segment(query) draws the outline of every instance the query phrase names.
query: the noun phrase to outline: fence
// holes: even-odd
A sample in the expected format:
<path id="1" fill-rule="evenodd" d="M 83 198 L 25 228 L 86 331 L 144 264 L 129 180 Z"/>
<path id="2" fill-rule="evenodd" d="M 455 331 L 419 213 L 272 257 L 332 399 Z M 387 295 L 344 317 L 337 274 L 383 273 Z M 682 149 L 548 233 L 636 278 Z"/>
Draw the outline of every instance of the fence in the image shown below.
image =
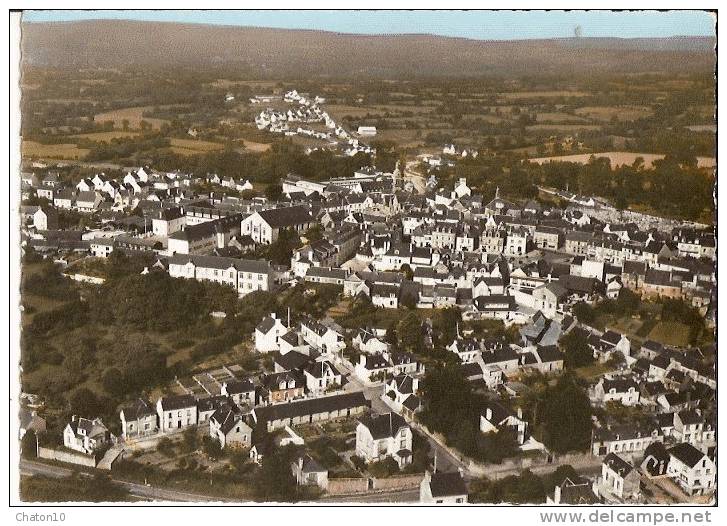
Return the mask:
<path id="1" fill-rule="evenodd" d="M 55 460 L 61 462 L 76 464 L 91 467 L 96 467 L 96 460 L 95 456 L 91 456 L 64 450 L 47 448 L 38 446 L 37 455 L 40 458 Z"/>

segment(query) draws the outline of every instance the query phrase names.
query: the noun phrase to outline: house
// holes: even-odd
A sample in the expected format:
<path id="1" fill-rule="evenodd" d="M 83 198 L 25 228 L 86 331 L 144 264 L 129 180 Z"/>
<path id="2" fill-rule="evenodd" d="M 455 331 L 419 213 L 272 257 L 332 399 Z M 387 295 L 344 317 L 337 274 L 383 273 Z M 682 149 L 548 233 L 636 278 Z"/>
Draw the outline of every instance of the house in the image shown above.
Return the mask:
<path id="1" fill-rule="evenodd" d="M 392 458 L 396 461 L 400 468 L 412 462 L 412 432 L 408 425 L 402 417 L 395 413 L 389 413 L 373 417 L 369 416 L 360 419 L 356 429 L 356 455 L 363 459 L 366 463 L 380 461 L 386 458 Z"/>
<path id="2" fill-rule="evenodd" d="M 331 389 L 342 386 L 342 375 L 331 362 L 326 360 L 322 361 L 314 361 L 307 364 L 303 371 L 305 378 L 308 392 L 316 394 L 321 394 Z"/>
<path id="3" fill-rule="evenodd" d="M 193 426 L 197 424 L 197 402 L 193 396 L 189 395 L 173 395 L 175 396 L 159 397 L 156 408 L 159 421 L 159 428 L 164 433 Z"/>
<path id="4" fill-rule="evenodd" d="M 182 230 L 186 225 L 186 216 L 182 211 L 180 207 L 172 207 L 159 210 L 152 219 L 152 233 L 157 236 L 167 237 Z"/>
<path id="5" fill-rule="evenodd" d="M 326 396 L 258 407 L 254 408 L 252 413 L 256 423 L 265 425 L 268 431 L 305 423 L 319 422 L 358 415 L 362 413 L 371 406 L 371 402 L 366 399 L 363 392 L 353 392 Z"/>
<path id="6" fill-rule="evenodd" d="M 241 234 L 248 235 L 257 243 L 266 244 L 270 244 L 276 241 L 282 229 L 290 229 L 300 232 L 304 232 L 316 224 L 315 221 L 305 206 L 294 206 L 267 210 L 256 212 L 241 221 Z"/>
<path id="7" fill-rule="evenodd" d="M 639 473 L 631 464 L 615 453 L 609 453 L 604 459 L 602 463 L 602 470 L 599 489 L 604 489 L 606 494 L 604 497 L 614 496 L 620 501 L 638 498 L 640 495 L 640 477 Z"/>
<path id="8" fill-rule="evenodd" d="M 345 343 L 341 328 L 330 322 L 320 322 L 309 316 L 301 322 L 300 326 L 302 339 L 314 348 L 324 354 L 328 353 L 335 354 L 345 348 Z"/>
<path id="9" fill-rule="evenodd" d="M 603 404 L 614 401 L 619 402 L 625 406 L 634 406 L 639 404 L 640 398 L 640 394 L 639 385 L 631 378 L 609 378 L 605 377 L 600 379 L 594 388 L 594 394 L 596 399 Z"/>
<path id="10" fill-rule="evenodd" d="M 252 419 L 246 417 L 236 404 L 228 403 L 218 408 L 209 419 L 210 432 L 210 436 L 220 443 L 221 448 L 232 447 L 230 448 L 250 447 L 252 442 L 252 428 L 248 423 Z"/>
<path id="11" fill-rule="evenodd" d="M 63 436 L 63 443 L 65 447 L 86 454 L 91 455 L 98 449 L 110 441 L 111 437 L 109 431 L 103 423 L 100 418 L 88 419 L 73 415 L 70 423 L 68 423 L 64 429 Z"/>
<path id="12" fill-rule="evenodd" d="M 89 191 L 85 192 L 80 192 L 76 195 L 75 204 L 76 207 L 79 212 L 94 212 L 98 207 L 102 201 L 101 196 L 97 192 L 93 191 Z"/>
<path id="13" fill-rule="evenodd" d="M 546 496 L 546 504 L 551 505 L 587 505 L 598 504 L 600 501 L 593 491 L 591 482 L 585 479 L 577 477 L 573 480 L 566 478 L 560 485 L 556 486 L 552 497 L 549 495 Z"/>
<path id="14" fill-rule="evenodd" d="M 384 340 L 384 335 L 378 330 L 369 327 L 365 327 L 358 330 L 352 341 L 353 347 L 367 354 L 375 354 L 387 351 L 390 346 Z"/>
<path id="15" fill-rule="evenodd" d="M 58 216 L 57 211 L 53 208 L 42 206 L 41 205 L 33 215 L 33 224 L 37 230 L 41 231 L 54 230 L 58 229 Z"/>
<path id="16" fill-rule="evenodd" d="M 607 330 L 601 337 L 600 339 L 605 348 L 610 349 L 607 353 L 608 354 L 615 352 L 620 352 L 625 358 L 630 356 L 631 345 L 630 341 L 626 336 L 611 330 Z"/>
<path id="17" fill-rule="evenodd" d="M 622 452 L 629 454 L 646 450 L 653 442 L 664 442 L 664 434 L 661 429 L 656 423 L 650 426 L 644 426 L 633 424 L 598 428 L 593 432 L 592 447 L 592 454 L 598 456 L 604 456 L 611 452 L 617 453 Z"/>
<path id="18" fill-rule="evenodd" d="M 279 319 L 275 313 L 271 313 L 269 316 L 265 317 L 255 329 L 255 349 L 259 352 L 268 352 L 280 350 L 280 339 L 284 334 L 288 332 L 288 327 Z"/>
<path id="19" fill-rule="evenodd" d="M 19 413 L 19 437 L 21 440 L 28 431 L 32 432 L 37 435 L 46 432 L 46 421 L 43 417 L 39 416 L 35 409 L 30 410 L 24 407 L 21 407 Z"/>
<path id="20" fill-rule="evenodd" d="M 322 466 L 314 459 L 309 455 L 305 454 L 297 458 L 291 465 L 291 469 L 296 481 L 297 485 L 313 485 L 317 486 L 323 490 L 326 490 L 328 486 L 328 470 Z"/>
<path id="21" fill-rule="evenodd" d="M 712 423 L 707 420 L 699 409 L 684 409 L 674 413 L 674 426 L 672 434 L 677 441 L 689 443 L 693 445 L 698 446 L 704 442 L 708 442 L 713 443 L 715 438 L 715 430 L 712 425 Z"/>
<path id="22" fill-rule="evenodd" d="M 667 468 L 667 472 L 688 496 L 701 495 L 709 495 L 714 493 L 716 481 L 716 465 L 710 457 L 689 443 L 680 443 L 668 450 L 670 460 Z"/>
<path id="23" fill-rule="evenodd" d="M 246 405 L 253 406 L 255 403 L 255 388 L 253 383 L 248 379 L 244 379 L 240 380 L 231 380 L 224 382 L 221 387 L 221 394 L 232 399 L 235 404 L 240 405 Z"/>
<path id="24" fill-rule="evenodd" d="M 179 278 L 194 279 L 198 281 L 210 281 L 226 285 L 235 289 L 240 297 L 244 296 L 257 290 L 268 291 L 274 287 L 274 275 L 273 270 L 269 262 L 260 260 L 250 260 L 216 256 L 210 256 L 175 254 L 168 258 L 168 272 L 171 277 Z"/>
<path id="25" fill-rule="evenodd" d="M 260 397 L 261 402 L 270 404 L 289 401 L 294 399 L 304 397 L 306 381 L 304 375 L 296 370 L 278 373 L 274 373 L 263 375 L 260 380 L 261 384 Z"/>
<path id="26" fill-rule="evenodd" d="M 158 430 L 157 413 L 153 405 L 148 401 L 139 397 L 131 405 L 123 407 L 120 412 L 122 438 L 126 440 L 155 434 Z"/>
<path id="27" fill-rule="evenodd" d="M 527 424 L 522 417 L 522 411 L 519 407 L 516 414 L 499 403 L 494 401 L 487 403 L 480 413 L 480 431 L 483 433 L 498 432 L 502 430 L 506 430 L 512 432 L 519 445 L 524 444 L 526 437 Z"/>
<path id="28" fill-rule="evenodd" d="M 468 490 L 462 475 L 459 471 L 445 473 L 441 472 L 431 472 L 427 470 L 423 479 L 420 484 L 420 503 L 455 504 L 468 503 Z"/>
<path id="29" fill-rule="evenodd" d="M 384 394 L 381 398 L 396 411 L 402 413 L 405 417 L 412 418 L 414 414 L 420 411 L 421 407 L 421 400 L 416 394 L 419 387 L 419 380 L 407 374 L 400 374 L 387 381 Z"/>

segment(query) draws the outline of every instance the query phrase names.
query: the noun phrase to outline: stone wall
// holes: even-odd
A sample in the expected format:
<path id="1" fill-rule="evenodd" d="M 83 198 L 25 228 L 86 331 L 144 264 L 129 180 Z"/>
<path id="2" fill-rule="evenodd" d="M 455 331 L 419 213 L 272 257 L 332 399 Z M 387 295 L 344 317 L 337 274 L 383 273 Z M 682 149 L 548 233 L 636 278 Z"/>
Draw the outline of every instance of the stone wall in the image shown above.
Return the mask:
<path id="1" fill-rule="evenodd" d="M 360 493 L 368 491 L 368 479 L 364 478 L 329 478 L 328 482 L 327 493 L 331 495 L 343 495 Z"/>
<path id="2" fill-rule="evenodd" d="M 96 467 L 96 457 L 70 451 L 58 449 L 54 449 L 42 447 L 38 447 L 37 457 L 54 460 L 61 462 L 70 463 L 91 467 Z"/>
<path id="3" fill-rule="evenodd" d="M 390 490 L 399 489 L 418 488 L 424 476 L 423 474 L 413 474 L 409 475 L 404 475 L 394 476 L 387 478 L 372 478 L 372 490 Z"/>

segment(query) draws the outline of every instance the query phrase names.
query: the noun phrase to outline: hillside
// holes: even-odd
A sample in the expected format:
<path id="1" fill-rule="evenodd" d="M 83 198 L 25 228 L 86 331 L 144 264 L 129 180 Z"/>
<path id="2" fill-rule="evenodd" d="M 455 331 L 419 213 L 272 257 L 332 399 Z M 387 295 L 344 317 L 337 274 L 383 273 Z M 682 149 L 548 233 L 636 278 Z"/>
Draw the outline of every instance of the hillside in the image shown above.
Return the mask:
<path id="1" fill-rule="evenodd" d="M 23 28 L 23 57 L 28 65 L 68 68 L 135 66 L 160 67 L 172 65 L 223 66 L 233 71 L 247 72 L 254 71 L 257 75 L 273 77 L 304 75 L 393 77 L 440 76 L 487 76 L 510 75 L 669 72 L 690 72 L 709 71 L 714 67 L 713 39 L 701 37 L 682 37 L 667 39 L 631 39 L 595 38 L 507 41 L 482 41 L 426 35 L 355 35 L 313 31 L 129 21 L 96 21 L 64 23 L 24 23 Z"/>

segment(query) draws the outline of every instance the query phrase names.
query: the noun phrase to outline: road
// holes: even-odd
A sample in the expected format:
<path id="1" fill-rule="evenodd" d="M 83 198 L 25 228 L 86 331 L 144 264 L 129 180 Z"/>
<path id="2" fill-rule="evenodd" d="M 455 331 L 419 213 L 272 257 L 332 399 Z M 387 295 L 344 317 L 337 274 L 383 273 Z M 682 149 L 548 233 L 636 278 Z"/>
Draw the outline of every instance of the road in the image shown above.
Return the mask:
<path id="1" fill-rule="evenodd" d="M 144 499 L 159 501 L 196 502 L 236 502 L 229 499 L 160 488 L 148 486 L 141 484 L 112 479 L 113 483 L 126 489 L 132 496 Z M 59 478 L 71 476 L 73 470 L 61 467 L 23 459 L 20 463 L 20 473 L 27 476 L 42 475 L 49 477 Z M 91 476 L 93 475 L 83 472 L 79 472 L 83 476 Z"/>
<path id="2" fill-rule="evenodd" d="M 404 176 L 404 180 L 412 182 L 416 190 L 420 194 L 425 193 L 426 189 L 426 180 L 424 176 L 417 172 L 412 169 L 412 167 L 417 165 L 419 161 L 413 160 L 415 161 L 408 161 L 405 163 Z"/>

